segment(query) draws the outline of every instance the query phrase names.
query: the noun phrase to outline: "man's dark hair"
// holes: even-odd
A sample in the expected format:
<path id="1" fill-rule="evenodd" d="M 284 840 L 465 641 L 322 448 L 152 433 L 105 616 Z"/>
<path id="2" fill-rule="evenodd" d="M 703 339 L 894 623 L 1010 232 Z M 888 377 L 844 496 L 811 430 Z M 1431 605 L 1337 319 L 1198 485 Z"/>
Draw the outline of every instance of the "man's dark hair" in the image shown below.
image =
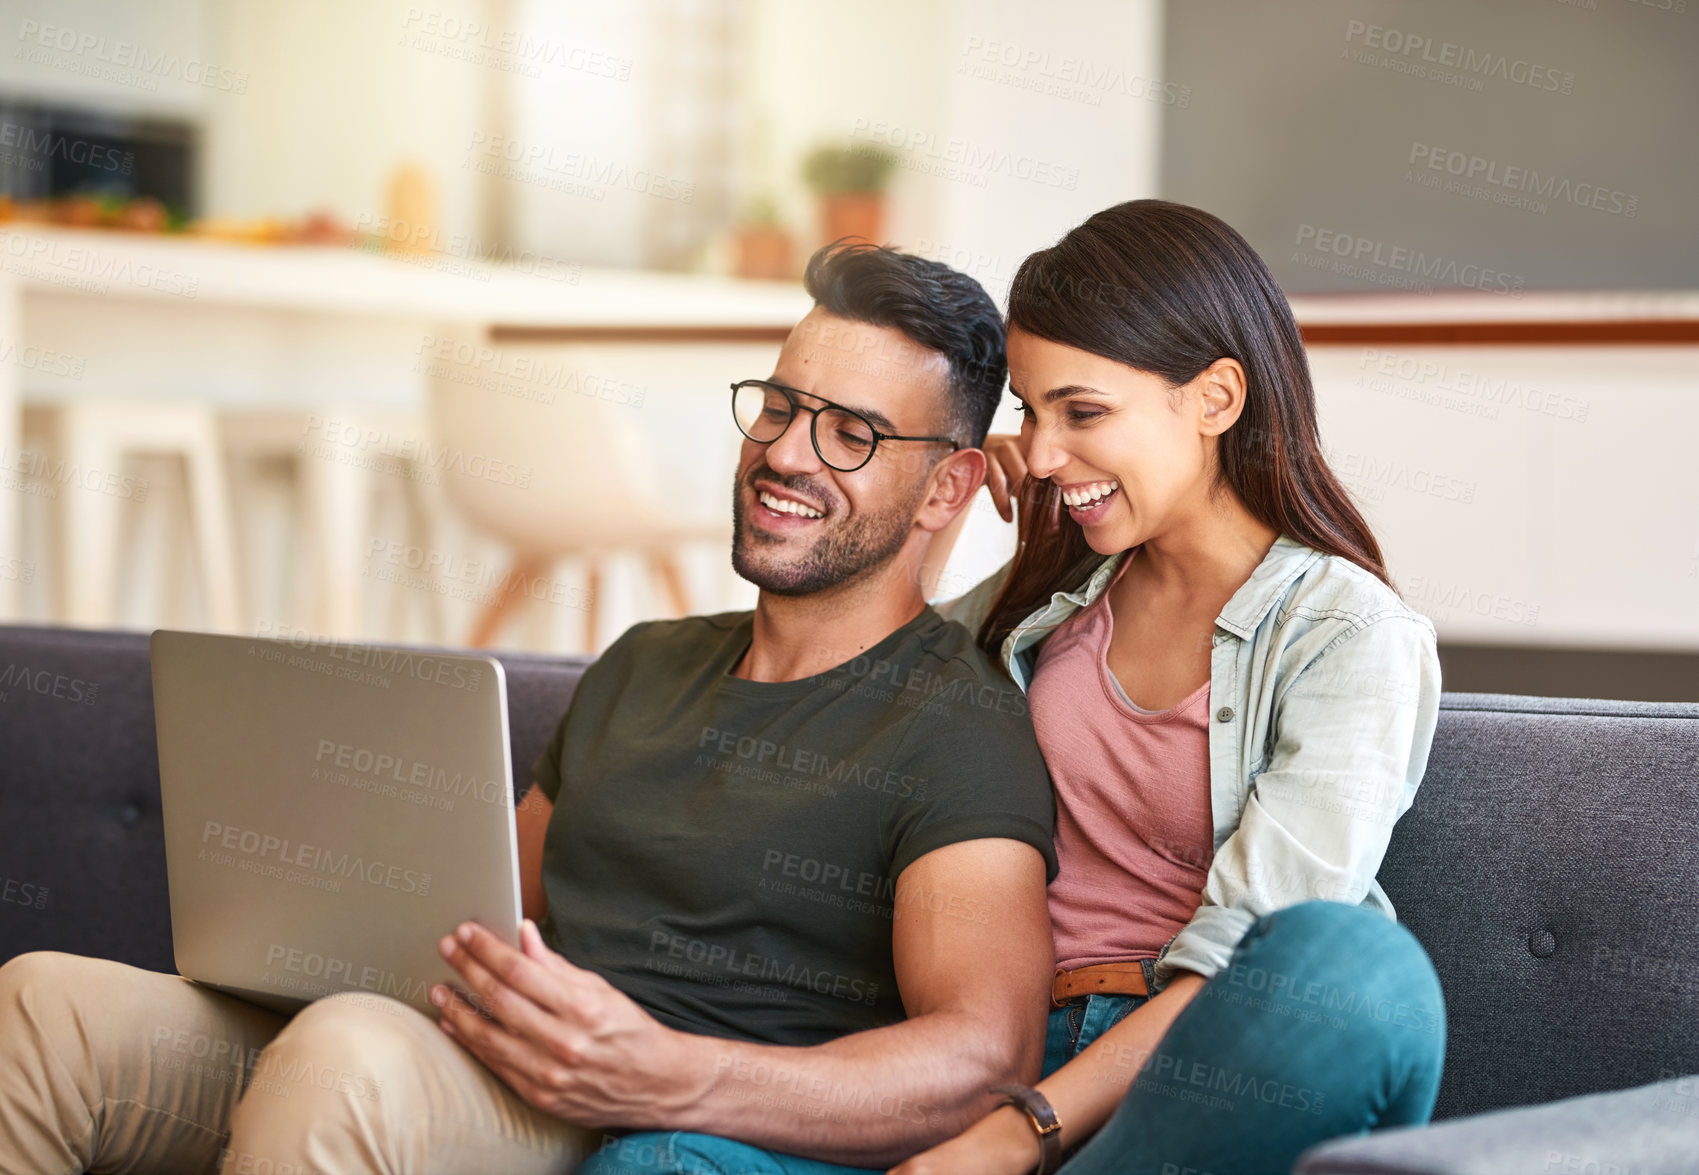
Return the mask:
<path id="1" fill-rule="evenodd" d="M 844 319 L 897 330 L 914 343 L 945 355 L 950 367 L 947 434 L 968 447 L 982 446 L 1007 377 L 1004 322 L 995 304 L 978 281 L 939 262 L 869 244 L 850 244 L 840 240 L 822 248 L 809 259 L 804 278 L 805 288 L 821 309 Z"/>

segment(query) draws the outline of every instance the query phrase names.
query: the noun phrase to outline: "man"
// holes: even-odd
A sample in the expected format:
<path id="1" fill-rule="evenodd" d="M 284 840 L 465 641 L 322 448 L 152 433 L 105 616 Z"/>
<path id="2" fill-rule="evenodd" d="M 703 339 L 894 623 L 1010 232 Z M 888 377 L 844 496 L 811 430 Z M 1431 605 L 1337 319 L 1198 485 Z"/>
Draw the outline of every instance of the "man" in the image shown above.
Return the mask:
<path id="1" fill-rule="evenodd" d="M 745 435 L 734 491 L 734 566 L 761 589 L 755 612 L 636 625 L 589 667 L 518 812 L 525 924 L 518 951 L 469 923 L 440 944 L 464 985 L 433 991 L 440 1021 L 370 994 L 335 994 L 286 1019 L 174 978 L 60 954 L 27 955 L 0 968 L 0 1171 L 68 1171 L 128 1162 L 275 1175 L 313 1171 L 689 1172 L 878 1170 L 956 1133 L 990 1109 L 989 1086 L 1038 1076 L 1051 960 L 1044 888 L 1053 865 L 1053 799 L 1019 691 L 975 648 L 971 634 L 924 604 L 921 569 L 931 541 L 969 502 L 985 477 L 981 444 L 1005 376 L 1001 320 L 979 284 L 934 262 L 867 246 L 822 250 L 805 279 L 817 305 L 790 335 L 771 377 L 736 387 L 733 416 Z M 178 1041 L 205 1038 L 246 1059 L 238 1074 L 171 1064 Z"/>

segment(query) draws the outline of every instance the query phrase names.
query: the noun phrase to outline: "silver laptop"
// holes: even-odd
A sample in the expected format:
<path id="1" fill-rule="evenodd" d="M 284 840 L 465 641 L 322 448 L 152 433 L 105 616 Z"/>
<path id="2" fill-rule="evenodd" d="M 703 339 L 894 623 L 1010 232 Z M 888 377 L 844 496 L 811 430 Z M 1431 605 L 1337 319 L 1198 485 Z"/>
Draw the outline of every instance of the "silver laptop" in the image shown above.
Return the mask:
<path id="1" fill-rule="evenodd" d="M 504 673 L 497 660 L 395 647 L 156 630 L 150 645 L 175 964 L 184 976 L 283 1012 L 341 990 L 393 996 L 434 1016 L 429 987 L 461 982 L 439 955 L 436 943 L 464 920 L 476 920 L 515 944 L 521 911 Z"/>

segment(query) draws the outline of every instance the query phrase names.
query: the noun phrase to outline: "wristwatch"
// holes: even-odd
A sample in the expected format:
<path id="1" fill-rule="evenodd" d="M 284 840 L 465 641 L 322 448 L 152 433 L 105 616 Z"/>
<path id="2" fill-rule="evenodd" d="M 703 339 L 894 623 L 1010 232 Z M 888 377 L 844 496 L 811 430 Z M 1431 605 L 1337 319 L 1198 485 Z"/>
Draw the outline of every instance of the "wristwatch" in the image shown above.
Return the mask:
<path id="1" fill-rule="evenodd" d="M 996 1086 L 990 1092 L 1003 1095 L 999 1105 L 1015 1105 L 1026 1114 L 1037 1132 L 1040 1156 L 1035 1175 L 1049 1175 L 1061 1166 L 1063 1151 L 1060 1123 L 1053 1108 L 1043 1094 L 1031 1087 L 1015 1084 Z"/>

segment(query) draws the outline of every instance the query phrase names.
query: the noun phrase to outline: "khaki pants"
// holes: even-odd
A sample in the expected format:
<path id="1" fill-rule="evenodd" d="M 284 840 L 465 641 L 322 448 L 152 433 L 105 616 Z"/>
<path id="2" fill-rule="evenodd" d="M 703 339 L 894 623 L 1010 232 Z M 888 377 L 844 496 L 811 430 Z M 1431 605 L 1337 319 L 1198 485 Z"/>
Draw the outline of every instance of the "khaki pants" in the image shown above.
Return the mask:
<path id="1" fill-rule="evenodd" d="M 563 1123 L 532 1108 L 427 1017 L 390 997 L 348 991 L 316 1001 L 290 1019 L 181 978 L 58 952 L 34 952 L 0 966 L 0 1175 L 58 1175 L 70 1172 L 220 1172 L 224 1175 L 344 1175 L 356 1172 L 570 1173 L 597 1143 L 597 1133 Z"/>

